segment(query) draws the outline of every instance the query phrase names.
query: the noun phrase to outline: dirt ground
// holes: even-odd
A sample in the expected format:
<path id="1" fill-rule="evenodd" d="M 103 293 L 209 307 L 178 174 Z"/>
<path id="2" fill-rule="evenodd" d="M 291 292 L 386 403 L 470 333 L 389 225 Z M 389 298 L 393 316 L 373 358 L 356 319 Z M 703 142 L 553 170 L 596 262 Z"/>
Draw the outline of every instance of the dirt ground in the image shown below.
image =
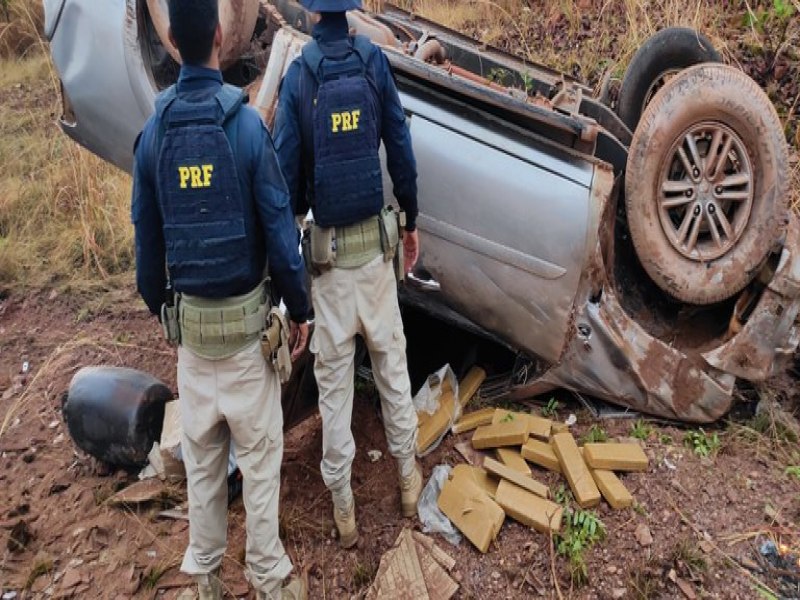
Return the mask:
<path id="1" fill-rule="evenodd" d="M 160 340 L 158 327 L 129 290 L 97 296 L 51 292 L 0 300 L 0 412 L 5 430 L 0 437 L 0 526 L 2 546 L 0 589 L 18 591 L 17 598 L 174 598 L 191 583 L 177 570 L 188 534 L 186 521 L 157 518 L 161 506 L 114 508 L 106 500 L 115 492 L 136 480 L 123 472 L 109 474 L 74 447 L 60 414 L 61 397 L 74 373 L 82 366 L 94 364 L 125 365 L 153 373 L 175 390 L 175 353 Z M 776 591 L 780 582 L 759 563 L 758 543 L 769 537 L 796 549 L 800 546 L 800 481 L 784 472 L 791 448 L 773 448 L 766 437 L 740 436 L 745 427 L 730 423 L 715 429 L 723 443 L 715 458 L 699 458 L 683 445 L 684 429 L 658 423 L 645 444 L 651 462 L 648 472 L 623 476 L 637 503 L 633 509 L 614 511 L 604 504 L 597 510 L 608 536 L 585 552 L 590 581 L 582 587 L 571 587 L 569 565 L 563 557 L 553 556 L 549 538 L 508 520 L 486 556 L 464 541 L 455 548 L 435 534 L 436 542 L 458 561 L 452 576 L 461 584 L 457 598 L 505 598 L 540 597 L 612 598 L 683 597 L 669 573 L 701 598 L 754 598 L 756 580 Z M 374 576 L 382 554 L 389 549 L 403 527 L 421 528 L 418 519 L 401 519 L 395 469 L 387 452 L 381 424 L 372 403 L 370 385 L 361 385 L 352 423 L 358 449 L 353 478 L 362 541 L 354 551 L 341 551 L 332 536 L 331 504 L 320 476 L 321 432 L 317 415 L 288 432 L 282 474 L 281 529 L 295 566 L 308 574 L 312 598 L 361 598 Z M 244 509 L 239 498 L 229 512 L 229 545 L 222 573 L 229 593 L 238 598 L 249 597 L 242 566 L 244 551 Z M 449 435 L 438 450 L 423 460 L 426 478 L 436 464 L 464 462 L 453 446 L 457 439 Z M 560 417 L 577 411 L 576 435 L 584 434 L 594 422 L 577 406 L 563 406 Z M 599 422 L 610 436 L 629 436 L 631 420 Z M 786 406 L 793 407 L 797 401 L 788 377 L 776 383 Z M 554 474 L 537 471 L 535 476 L 556 491 L 563 481 Z M 12 533 L 20 540 L 20 522 L 24 522 L 24 550 L 10 550 Z M 635 532 L 646 524 L 653 543 L 642 546 Z M 366 452 L 377 448 L 384 456 L 372 465 Z M 745 423 L 748 410 L 744 405 L 735 419 Z"/>

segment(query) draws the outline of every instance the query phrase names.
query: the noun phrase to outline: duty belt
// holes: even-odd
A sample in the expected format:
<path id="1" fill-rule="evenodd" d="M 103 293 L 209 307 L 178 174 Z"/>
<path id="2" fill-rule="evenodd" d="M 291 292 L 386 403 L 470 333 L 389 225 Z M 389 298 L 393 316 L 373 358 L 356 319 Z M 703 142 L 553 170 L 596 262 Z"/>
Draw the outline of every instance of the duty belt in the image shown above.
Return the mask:
<path id="1" fill-rule="evenodd" d="M 178 304 L 178 314 L 181 343 L 199 355 L 209 358 L 221 358 L 231 356 L 249 344 L 258 339 L 265 326 L 267 314 L 270 308 L 265 286 L 263 283 L 247 294 L 221 299 L 212 299 L 180 294 Z"/>
<path id="2" fill-rule="evenodd" d="M 347 268 L 354 268 L 364 265 L 383 253 L 381 235 L 380 218 L 376 216 L 352 225 L 335 228 L 336 262 L 336 267 Z"/>

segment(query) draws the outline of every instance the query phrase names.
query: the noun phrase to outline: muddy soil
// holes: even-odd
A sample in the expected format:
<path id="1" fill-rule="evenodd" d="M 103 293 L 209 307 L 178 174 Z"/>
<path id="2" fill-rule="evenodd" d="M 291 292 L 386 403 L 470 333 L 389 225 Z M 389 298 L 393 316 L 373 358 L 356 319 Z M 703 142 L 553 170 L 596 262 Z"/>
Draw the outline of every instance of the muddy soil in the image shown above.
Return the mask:
<path id="1" fill-rule="evenodd" d="M 178 485 L 172 503 L 115 509 L 106 500 L 136 479 L 125 472 L 109 473 L 74 447 L 60 415 L 61 398 L 76 370 L 90 364 L 124 365 L 150 372 L 175 389 L 175 352 L 160 340 L 158 326 L 134 295 L 131 289 L 97 297 L 50 293 L 0 300 L 0 415 L 6 428 L 0 437 L 0 588 L 19 592 L 17 598 L 176 598 L 191 582 L 177 569 L 188 537 L 187 521 L 157 518 L 164 505 L 181 504 L 186 492 Z M 569 562 L 553 554 L 549 538 L 508 520 L 494 545 L 483 556 L 465 541 L 455 548 L 436 535 L 435 540 L 458 561 L 452 576 L 461 584 L 457 598 L 559 597 L 582 598 L 681 597 L 669 573 L 700 598 L 754 598 L 754 577 L 774 587 L 770 574 L 759 572 L 758 541 L 768 535 L 796 548 L 800 543 L 800 481 L 784 473 L 786 466 L 761 438 L 746 442 L 725 426 L 717 428 L 723 448 L 715 458 L 699 458 L 683 446 L 684 429 L 661 424 L 644 443 L 651 462 L 649 472 L 622 477 L 638 502 L 635 508 L 615 512 L 603 504 L 597 511 L 607 530 L 606 538 L 584 553 L 590 579 L 583 587 L 571 587 Z M 340 551 L 332 535 L 331 504 L 320 476 L 321 433 L 318 415 L 310 418 L 287 434 L 281 493 L 281 530 L 295 567 L 308 574 L 312 598 L 362 598 L 384 552 L 389 549 L 403 527 L 421 528 L 418 519 L 401 519 L 394 463 L 388 456 L 371 386 L 361 383 L 352 421 L 358 447 L 353 477 L 362 542 L 354 551 Z M 231 597 L 252 598 L 243 575 L 244 509 L 239 498 L 229 511 L 229 543 L 222 575 Z M 436 464 L 463 462 L 450 435 L 437 451 L 423 460 L 426 478 Z M 603 421 L 600 425 L 612 436 L 628 436 L 632 421 Z M 563 419 L 571 410 L 579 413 L 575 434 L 584 434 L 593 423 L 586 413 L 566 405 L 559 413 Z M 534 475 L 557 491 L 563 481 L 554 474 L 537 471 Z M 635 533 L 645 525 L 650 530 L 652 544 Z M 373 465 L 366 452 L 377 449 L 384 455 Z M 23 549 L 8 540 L 23 539 Z M 790 390 L 788 378 L 777 385 Z"/>

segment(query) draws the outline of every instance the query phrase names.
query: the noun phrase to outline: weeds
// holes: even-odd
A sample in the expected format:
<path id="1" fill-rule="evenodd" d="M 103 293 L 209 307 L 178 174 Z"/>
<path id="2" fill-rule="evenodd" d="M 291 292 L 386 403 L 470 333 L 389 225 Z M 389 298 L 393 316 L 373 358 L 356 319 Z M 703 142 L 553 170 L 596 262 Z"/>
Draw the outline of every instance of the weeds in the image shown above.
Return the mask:
<path id="1" fill-rule="evenodd" d="M 695 577 L 697 573 L 708 571 L 708 563 L 702 553 L 690 540 L 684 539 L 674 549 L 671 556 L 671 562 L 680 570 L 687 569 L 690 577 Z"/>
<path id="2" fill-rule="evenodd" d="M 662 580 L 660 569 L 655 566 L 654 560 L 640 565 L 633 570 L 629 582 L 629 588 L 635 600 L 650 600 L 659 596 L 659 586 Z"/>
<path id="3" fill-rule="evenodd" d="M 571 490 L 564 485 L 565 484 L 560 484 L 558 488 L 555 491 L 553 495 L 554 500 L 559 504 L 566 507 L 572 502 L 573 496 Z"/>
<path id="4" fill-rule="evenodd" d="M 795 424 L 794 428 L 788 417 L 774 404 L 770 403 L 764 410 L 757 411 L 756 415 L 754 415 L 747 425 L 754 431 L 765 436 L 777 445 L 790 444 L 794 445 L 798 443 L 798 433 Z"/>
<path id="5" fill-rule="evenodd" d="M 794 465 L 788 466 L 785 470 L 785 475 L 796 478 L 800 482 L 800 465 Z"/>
<path id="6" fill-rule="evenodd" d="M 142 579 L 142 586 L 147 590 L 154 590 L 157 586 L 159 581 L 164 575 L 173 565 L 168 562 L 166 563 L 161 563 L 157 565 L 149 567 L 145 572 Z"/>
<path id="7" fill-rule="evenodd" d="M 375 577 L 377 572 L 377 567 L 372 559 L 368 559 L 367 563 L 357 562 L 352 575 L 352 585 L 357 589 L 363 588 L 371 584 Z"/>
<path id="8" fill-rule="evenodd" d="M 564 521 L 562 525 L 562 532 L 556 536 L 556 550 L 558 554 L 564 556 L 570 561 L 571 577 L 573 584 L 580 586 L 588 582 L 588 571 L 583 553 L 597 542 L 605 538 L 606 532 L 605 526 L 594 511 L 585 511 L 580 509 L 576 511 L 566 509 L 564 516 Z"/>
<path id="9" fill-rule="evenodd" d="M 796 10 L 790 0 L 772 0 L 772 2 L 762 7 L 751 8 L 748 4 L 746 12 L 743 18 L 743 26 L 754 29 L 759 33 L 764 34 L 770 25 L 775 25 L 787 28 L 790 22 L 791 17 L 795 14 Z"/>
<path id="10" fill-rule="evenodd" d="M 654 431 L 654 428 L 642 419 L 638 419 L 634 424 L 632 428 L 630 433 L 631 437 L 642 440 L 647 440 L 651 436 Z"/>
<path id="11" fill-rule="evenodd" d="M 550 418 L 557 418 L 557 411 L 560 405 L 560 403 L 554 398 L 550 398 L 545 406 L 541 408 L 541 413 L 543 417 Z"/>
<path id="12" fill-rule="evenodd" d="M 603 428 L 596 424 L 594 424 L 582 438 L 583 443 L 600 443 L 608 441 L 609 437 L 607 432 Z"/>
<path id="13" fill-rule="evenodd" d="M 719 452 L 721 445 L 718 435 L 715 431 L 711 436 L 701 429 L 688 431 L 684 437 L 684 445 L 689 448 L 697 455 L 703 457 L 715 456 Z"/>
<path id="14" fill-rule="evenodd" d="M 33 584 L 39 577 L 50 573 L 53 569 L 53 561 L 48 557 L 40 557 L 37 555 L 33 562 L 32 566 L 23 589 L 30 589 Z"/>
<path id="15" fill-rule="evenodd" d="M 509 412 L 500 419 L 500 423 L 503 423 L 512 422 L 515 418 L 513 413 Z"/>

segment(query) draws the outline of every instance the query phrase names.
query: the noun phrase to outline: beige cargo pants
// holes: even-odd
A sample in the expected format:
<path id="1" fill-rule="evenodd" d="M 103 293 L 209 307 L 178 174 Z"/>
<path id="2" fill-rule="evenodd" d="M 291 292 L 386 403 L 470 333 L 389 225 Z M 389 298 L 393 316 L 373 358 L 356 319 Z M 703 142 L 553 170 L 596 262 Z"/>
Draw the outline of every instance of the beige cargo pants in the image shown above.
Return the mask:
<path id="1" fill-rule="evenodd" d="M 315 326 L 309 348 L 316 358 L 314 370 L 319 389 L 319 405 L 323 426 L 323 454 L 321 470 L 324 483 L 334 493 L 349 484 L 356 447 L 350 425 L 353 407 L 355 335 L 362 334 L 370 355 L 374 379 L 380 396 L 383 419 L 389 450 L 402 468 L 413 469 L 416 445 L 417 417 L 413 407 L 405 352 L 406 344 L 398 302 L 396 280 L 392 263 L 386 262 L 379 256 L 363 266 L 351 269 L 333 268 L 314 278 L 311 288 L 315 319 Z"/>
<path id="2" fill-rule="evenodd" d="M 246 511 L 246 558 L 248 578 L 253 587 L 265 593 L 268 598 L 280 598 L 282 581 L 292 571 L 292 565 L 279 538 L 278 530 L 280 471 L 283 449 L 283 426 L 280 385 L 276 374 L 263 358 L 258 340 L 230 358 L 208 361 L 182 346 L 178 351 L 178 386 L 183 434 L 182 449 L 188 484 L 190 535 L 181 570 L 192 575 L 205 575 L 220 567 L 226 548 L 227 524 L 227 468 L 230 442 L 235 445 L 238 466 L 243 476 L 243 498 Z"/>

